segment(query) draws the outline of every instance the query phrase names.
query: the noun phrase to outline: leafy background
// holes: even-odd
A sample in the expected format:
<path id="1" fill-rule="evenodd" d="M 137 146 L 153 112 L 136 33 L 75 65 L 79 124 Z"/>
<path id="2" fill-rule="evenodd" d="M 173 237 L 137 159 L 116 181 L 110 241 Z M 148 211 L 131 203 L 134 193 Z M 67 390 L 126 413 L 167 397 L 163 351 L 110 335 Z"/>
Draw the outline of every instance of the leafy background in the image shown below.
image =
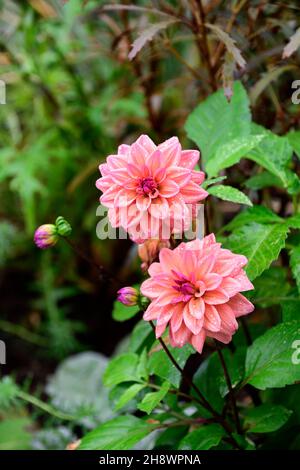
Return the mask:
<path id="1" fill-rule="evenodd" d="M 200 449 L 233 447 L 221 426 L 194 400 L 185 396 L 190 392 L 155 341 L 150 326 L 141 320 L 137 309 L 127 310 L 114 302 L 117 287 L 103 278 L 62 243 L 50 252 L 38 252 L 32 241 L 34 230 L 40 224 L 54 221 L 58 214 L 66 217 L 73 226 L 75 243 L 99 264 L 104 265 L 127 285 L 143 279 L 134 249 L 128 240 L 99 240 L 96 236 L 98 193 L 95 187 L 99 163 L 121 143 L 131 142 L 144 132 L 158 142 L 177 134 L 185 148 L 200 147 L 201 164 L 209 179 L 207 213 L 209 227 L 227 247 L 248 257 L 247 273 L 257 289 L 249 295 L 257 310 L 235 336 L 232 347 L 223 351 L 236 393 L 244 435 L 234 437 L 242 449 L 299 448 L 300 409 L 299 398 L 300 365 L 291 364 L 294 341 L 300 340 L 300 236 L 299 232 L 300 106 L 291 101 L 293 81 L 299 79 L 299 2 L 272 3 L 259 1 L 165 1 L 111 2 L 70 0 L 66 2 L 39 0 L 0 2 L 0 77 L 6 84 L 7 103 L 0 106 L 1 125 L 0 168 L 0 278 L 1 300 L 0 334 L 7 346 L 7 365 L 1 365 L 0 400 L 0 449 L 63 449 L 83 437 L 79 448 L 110 449 L 144 448 Z M 172 352 L 218 413 L 225 409 L 232 422 L 227 387 L 216 354 L 209 343 L 201 357 L 195 356 L 189 346 Z M 202 15 L 194 15 L 201 5 Z"/>

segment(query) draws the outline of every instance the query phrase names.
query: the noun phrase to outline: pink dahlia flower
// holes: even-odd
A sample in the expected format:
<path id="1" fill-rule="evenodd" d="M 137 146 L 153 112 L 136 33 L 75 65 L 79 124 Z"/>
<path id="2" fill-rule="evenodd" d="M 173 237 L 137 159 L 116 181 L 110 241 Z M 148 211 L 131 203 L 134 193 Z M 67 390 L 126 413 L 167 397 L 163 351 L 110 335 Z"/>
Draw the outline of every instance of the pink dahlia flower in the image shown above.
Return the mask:
<path id="1" fill-rule="evenodd" d="M 160 338 L 168 325 L 170 342 L 172 346 L 180 347 L 189 342 L 199 352 L 201 353 L 206 336 L 214 338 L 224 343 L 230 342 L 233 335 L 238 327 L 237 318 L 253 311 L 254 307 L 240 292 L 251 290 L 253 286 L 242 268 L 246 265 L 248 259 L 243 256 L 235 254 L 228 250 L 221 248 L 221 244 L 216 242 L 214 234 L 210 234 L 203 239 L 180 244 L 174 251 L 164 247 L 160 252 L 159 261 L 152 264 L 148 271 L 151 277 L 142 283 L 141 290 L 142 294 L 152 300 L 144 314 L 144 320 L 156 320 L 156 336 Z"/>
<path id="2" fill-rule="evenodd" d="M 195 150 L 182 150 L 181 146 L 177 137 L 173 137 L 157 146 L 153 142 L 147 135 L 142 135 L 131 145 L 121 145 L 118 149 L 118 154 L 108 156 L 106 162 L 99 167 L 102 177 L 98 179 L 96 185 L 103 193 L 100 200 L 103 205 L 109 208 L 108 214 L 112 227 L 123 227 L 129 234 L 134 241 L 142 241 L 151 238 L 169 239 L 172 233 L 180 233 L 189 228 L 194 214 L 196 203 L 206 198 L 207 192 L 199 186 L 204 181 L 204 172 L 193 170 L 199 159 L 199 152 Z"/>

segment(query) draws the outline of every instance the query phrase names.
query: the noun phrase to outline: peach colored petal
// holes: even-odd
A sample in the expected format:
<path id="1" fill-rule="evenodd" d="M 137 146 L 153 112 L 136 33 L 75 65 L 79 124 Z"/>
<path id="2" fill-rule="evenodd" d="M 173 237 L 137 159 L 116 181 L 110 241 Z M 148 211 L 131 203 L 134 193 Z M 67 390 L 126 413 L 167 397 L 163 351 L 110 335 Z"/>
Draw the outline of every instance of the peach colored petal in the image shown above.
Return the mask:
<path id="1" fill-rule="evenodd" d="M 204 317 L 204 325 L 205 329 L 206 329 L 213 332 L 217 332 L 220 330 L 221 324 L 221 320 L 217 310 L 213 305 L 206 305 Z"/>
<path id="2" fill-rule="evenodd" d="M 236 317 L 239 317 L 247 314 L 252 312 L 254 309 L 254 305 L 245 297 L 241 294 L 237 294 L 229 300 L 228 305 L 230 306 L 234 313 Z"/>
<path id="3" fill-rule="evenodd" d="M 204 330 L 202 330 L 199 334 L 195 335 L 192 335 L 191 339 L 191 343 L 197 352 L 201 354 L 202 352 L 206 337 Z"/>

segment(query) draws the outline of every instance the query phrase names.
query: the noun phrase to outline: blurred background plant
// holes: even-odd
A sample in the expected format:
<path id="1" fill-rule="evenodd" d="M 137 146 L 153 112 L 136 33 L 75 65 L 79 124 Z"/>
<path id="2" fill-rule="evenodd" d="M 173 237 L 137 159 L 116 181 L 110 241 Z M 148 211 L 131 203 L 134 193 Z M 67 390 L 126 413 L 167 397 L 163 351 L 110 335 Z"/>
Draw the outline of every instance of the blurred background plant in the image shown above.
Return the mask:
<path id="1" fill-rule="evenodd" d="M 55 407 L 67 413 L 55 397 L 55 387 L 63 387 L 57 376 L 67 357 L 87 349 L 110 356 L 120 341 L 133 327 L 136 320 L 116 324 L 110 314 L 117 289 L 106 280 L 100 279 L 97 271 L 80 259 L 61 241 L 53 251 L 42 253 L 32 243 L 35 228 L 43 223 L 52 223 L 58 215 L 65 215 L 73 227 L 77 244 L 96 262 L 107 267 L 127 283 L 138 281 L 141 275 L 136 262 L 132 268 L 126 260 L 132 257 L 130 241 L 98 240 L 96 234 L 98 192 L 95 186 L 99 164 L 109 154 L 113 154 L 120 143 L 132 142 L 142 133 L 147 133 L 157 142 L 177 134 L 185 148 L 191 146 L 184 129 L 185 120 L 197 104 L 222 86 L 227 100 L 232 98 L 234 79 L 241 79 L 249 94 L 254 121 L 279 134 L 285 134 L 299 127 L 300 107 L 291 101 L 293 80 L 299 79 L 299 31 L 296 19 L 300 9 L 298 1 L 273 2 L 250 0 L 165 1 L 111 2 L 88 0 L 32 0 L 24 1 L 2 0 L 0 4 L 0 79 L 6 83 L 7 104 L 0 106 L 0 218 L 0 278 L 1 300 L 0 335 L 7 345 L 7 365 L 1 367 L 4 375 L 10 374 L 27 392 L 45 394 L 44 383 L 59 364 L 59 368 L 47 389 Z M 3 436 L 14 433 L 14 442 L 4 443 L 1 448 L 62 448 L 76 437 L 75 426 L 63 427 L 58 417 L 48 418 L 44 413 L 17 405 L 9 400 L 8 410 L 1 413 L 0 431 Z M 293 212 L 292 203 L 273 174 L 259 171 L 256 163 L 244 160 L 227 171 L 227 183 L 246 189 L 257 204 L 263 203 L 283 217 Z M 214 230 L 230 220 L 238 208 L 229 202 L 212 199 L 209 208 Z M 38 433 L 31 445 L 31 431 L 37 431 L 42 422 L 47 429 Z M 291 144 L 299 155 L 299 141 L 291 136 Z M 293 171 L 299 172 L 299 160 L 293 159 Z M 280 277 L 283 273 L 275 270 L 269 274 Z M 77 418 L 76 426 L 87 424 Z M 31 430 L 28 435 L 21 430 L 25 428 Z M 210 132 L 219 134 L 217 127 Z M 294 206 L 299 203 L 295 195 Z"/>

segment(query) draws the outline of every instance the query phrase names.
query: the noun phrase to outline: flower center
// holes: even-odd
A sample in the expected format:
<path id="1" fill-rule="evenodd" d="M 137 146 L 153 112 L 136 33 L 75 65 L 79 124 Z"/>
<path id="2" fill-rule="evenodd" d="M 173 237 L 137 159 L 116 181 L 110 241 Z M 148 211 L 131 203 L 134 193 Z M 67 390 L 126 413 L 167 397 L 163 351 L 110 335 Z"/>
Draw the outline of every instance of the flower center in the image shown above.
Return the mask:
<path id="1" fill-rule="evenodd" d="M 183 279 L 178 279 L 180 280 L 175 280 L 175 285 L 173 285 L 173 287 L 176 291 L 180 293 L 182 297 L 182 300 L 187 301 L 194 296 L 195 292 L 195 287 L 190 281 Z"/>
<path id="2" fill-rule="evenodd" d="M 157 184 L 153 178 L 151 177 L 147 177 L 140 180 L 139 185 L 137 189 L 138 194 L 152 197 L 156 197 L 158 193 Z"/>
<path id="3" fill-rule="evenodd" d="M 173 270 L 173 274 L 177 277 L 174 281 L 173 289 L 179 293 L 178 300 L 179 301 L 187 302 L 193 297 L 197 298 L 202 296 L 205 291 L 205 284 L 201 281 L 197 281 L 193 278 L 189 279 L 181 273 L 179 273 Z"/>

